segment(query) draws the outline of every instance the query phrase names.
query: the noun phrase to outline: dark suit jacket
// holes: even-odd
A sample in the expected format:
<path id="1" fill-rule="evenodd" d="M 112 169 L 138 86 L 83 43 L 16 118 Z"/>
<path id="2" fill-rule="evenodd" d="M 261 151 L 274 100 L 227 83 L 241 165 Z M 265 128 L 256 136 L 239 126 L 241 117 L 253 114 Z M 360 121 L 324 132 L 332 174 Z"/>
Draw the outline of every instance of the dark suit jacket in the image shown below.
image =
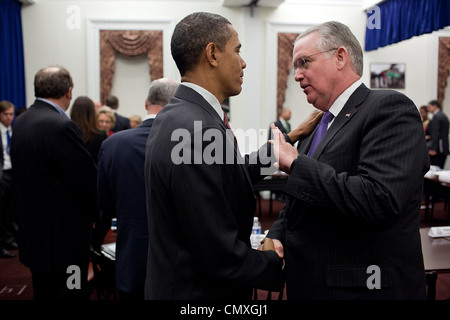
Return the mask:
<path id="1" fill-rule="evenodd" d="M 287 292 L 288 299 L 420 299 L 425 297 L 425 276 L 419 230 L 423 177 L 429 167 L 422 124 L 417 108 L 406 96 L 394 91 L 372 91 L 362 84 L 351 96 L 328 130 L 312 157 L 306 155 L 312 140 L 313 134 L 301 142 L 301 153 L 293 164 L 285 191 L 289 195 L 279 218 L 273 225 L 268 236 L 282 241 L 285 248 Z M 379 266 L 381 273 L 381 289 L 368 289 L 366 281 L 373 273 L 366 273 L 369 265 Z"/>
<path id="2" fill-rule="evenodd" d="M 226 126 L 214 109 L 197 92 L 181 84 L 174 97 L 160 112 L 154 121 L 152 131 L 147 144 L 145 172 L 148 201 L 149 249 L 145 290 L 147 299 L 251 299 L 252 288 L 265 285 L 273 282 L 281 277 L 281 261 L 274 251 L 259 251 L 251 249 L 249 241 L 256 204 L 250 177 L 260 177 L 258 165 L 253 165 L 248 172 L 245 164 L 236 164 L 238 153 L 233 145 L 233 137 L 225 134 Z M 223 149 L 228 148 L 231 160 L 224 162 L 226 156 L 221 148 L 215 149 L 218 161 L 213 164 L 207 164 L 202 157 L 205 153 L 212 154 L 210 141 L 212 137 L 207 138 L 208 134 L 224 142 Z M 174 163 L 182 152 L 192 164 Z M 242 163 L 251 163 L 248 157 L 246 162 L 241 158 Z M 202 136 L 206 131 L 206 135 L 202 144 Z"/>
<path id="3" fill-rule="evenodd" d="M 82 270 L 88 264 L 90 241 L 90 230 L 93 217 L 96 211 L 96 170 L 94 162 L 86 147 L 79 129 L 75 123 L 44 101 L 36 100 L 29 110 L 16 120 L 11 142 L 11 155 L 13 171 L 13 186 L 16 197 L 15 206 L 18 220 L 19 238 L 19 252 L 21 261 L 32 270 L 47 271 L 66 271 L 69 265 L 78 265 Z"/>
<path id="4" fill-rule="evenodd" d="M 114 128 L 110 131 L 115 132 L 121 131 L 123 130 L 130 129 L 130 125 L 129 118 L 125 117 L 121 115 L 116 112 L 114 112 L 116 120 L 116 122 Z"/>
<path id="5" fill-rule="evenodd" d="M 449 155 L 449 121 L 446 115 L 441 111 L 439 111 L 434 115 L 432 119 L 429 123 L 426 130 L 426 135 L 429 135 L 430 137 L 431 144 L 429 145 L 429 149 L 434 150 L 439 154 L 444 155 Z"/>
<path id="6" fill-rule="evenodd" d="M 147 140 L 154 119 L 148 119 L 136 128 L 116 133 L 103 142 L 99 153 L 98 172 L 98 191 L 100 208 L 107 217 L 117 217 L 116 264 L 116 281 L 118 289 L 128 292 L 144 292 L 148 245 L 148 235 L 144 173 L 145 150 Z"/>
<path id="7" fill-rule="evenodd" d="M 99 131 L 99 133 L 93 134 L 92 135 L 90 140 L 86 142 L 87 148 L 89 152 L 92 156 L 97 165 L 98 159 L 99 150 L 103 141 L 108 138 L 106 132 L 104 131 Z"/>

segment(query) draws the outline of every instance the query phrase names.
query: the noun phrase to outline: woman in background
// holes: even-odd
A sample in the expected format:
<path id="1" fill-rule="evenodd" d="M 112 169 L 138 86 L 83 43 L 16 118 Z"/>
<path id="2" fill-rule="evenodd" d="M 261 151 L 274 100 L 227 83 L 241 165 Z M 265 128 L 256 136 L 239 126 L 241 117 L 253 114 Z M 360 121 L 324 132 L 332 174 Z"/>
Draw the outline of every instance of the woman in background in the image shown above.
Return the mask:
<path id="1" fill-rule="evenodd" d="M 77 124 L 81 131 L 85 142 L 89 151 L 97 164 L 98 152 L 100 148 L 101 144 L 107 137 L 106 132 L 102 131 L 97 128 L 96 116 L 94 103 L 89 97 L 85 96 L 79 96 L 74 102 L 71 111 L 71 119 Z"/>
<path id="2" fill-rule="evenodd" d="M 97 114 L 97 122 L 98 128 L 106 132 L 107 136 L 111 136 L 114 132 L 113 133 L 112 128 L 114 128 L 116 120 L 115 115 L 113 111 L 110 107 L 106 106 L 102 106 L 99 110 Z"/>
<path id="3" fill-rule="evenodd" d="M 141 124 L 142 122 L 142 118 L 138 115 L 133 115 L 129 117 L 130 125 L 131 128 L 135 128 Z"/>

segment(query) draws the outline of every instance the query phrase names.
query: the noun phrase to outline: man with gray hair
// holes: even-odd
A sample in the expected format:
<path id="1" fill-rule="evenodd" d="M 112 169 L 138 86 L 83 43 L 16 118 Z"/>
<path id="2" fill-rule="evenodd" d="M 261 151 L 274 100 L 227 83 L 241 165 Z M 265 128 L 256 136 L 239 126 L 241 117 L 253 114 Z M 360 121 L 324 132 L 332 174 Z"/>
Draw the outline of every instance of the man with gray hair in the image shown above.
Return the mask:
<path id="1" fill-rule="evenodd" d="M 155 80 L 151 83 L 145 105 L 148 114 L 137 128 L 121 131 L 111 136 L 103 142 L 99 152 L 98 173 L 98 191 L 100 208 L 104 217 L 110 222 L 112 217 L 117 217 L 116 266 L 116 282 L 119 295 L 119 299 L 138 299 L 143 300 L 148 248 L 148 236 L 144 174 L 145 150 L 147 139 L 151 131 L 153 122 L 157 114 L 169 101 L 174 94 L 179 84 L 171 79 L 164 78 Z"/>
<path id="2" fill-rule="evenodd" d="M 285 206 L 268 234 L 268 238 L 272 238 L 277 252 L 285 256 L 287 299 L 425 299 L 425 275 L 419 230 L 423 177 L 429 167 L 421 119 L 417 108 L 411 100 L 399 92 L 388 90 L 369 90 L 360 80 L 362 73 L 362 50 L 357 40 L 346 25 L 336 22 L 327 22 L 311 29 L 299 36 L 294 45 L 293 58 L 295 77 L 310 104 L 325 113 L 316 130 L 300 142 L 299 152 L 278 135 L 275 140 L 280 149 L 279 165 L 289 176 L 285 190 L 287 197 Z"/>

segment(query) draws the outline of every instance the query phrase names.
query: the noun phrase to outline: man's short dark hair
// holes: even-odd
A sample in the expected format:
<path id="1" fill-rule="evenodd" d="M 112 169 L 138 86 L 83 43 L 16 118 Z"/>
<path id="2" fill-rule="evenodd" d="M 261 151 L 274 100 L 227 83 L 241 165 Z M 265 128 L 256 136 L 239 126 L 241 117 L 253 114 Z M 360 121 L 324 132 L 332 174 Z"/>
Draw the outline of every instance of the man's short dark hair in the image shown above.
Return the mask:
<path id="1" fill-rule="evenodd" d="M 119 102 L 117 97 L 112 95 L 108 96 L 107 96 L 105 100 L 105 104 L 111 108 L 115 110 L 117 110 L 119 106 Z"/>
<path id="2" fill-rule="evenodd" d="M 14 108 L 15 110 L 15 108 L 14 104 L 6 100 L 2 100 L 4 101 L 0 101 L 0 113 L 3 112 L 4 112 L 10 109 L 10 108 Z"/>
<path id="3" fill-rule="evenodd" d="M 58 66 L 49 66 L 38 71 L 35 76 L 34 83 L 35 97 L 44 98 L 51 98 L 58 99 L 65 95 L 69 90 L 71 88 L 73 88 L 73 81 L 70 74 L 64 67 Z"/>
<path id="4" fill-rule="evenodd" d="M 176 25 L 171 41 L 171 48 L 172 56 L 182 77 L 186 72 L 191 70 L 198 64 L 202 52 L 209 43 L 214 43 L 220 51 L 224 50 L 227 42 L 231 37 L 231 31 L 229 27 L 231 24 L 227 19 L 217 14 L 201 12 L 197 12 L 187 16 Z"/>
<path id="5" fill-rule="evenodd" d="M 441 109 L 441 105 L 440 105 L 439 101 L 435 100 L 433 100 L 429 102 L 429 105 L 437 106 L 440 110 Z"/>

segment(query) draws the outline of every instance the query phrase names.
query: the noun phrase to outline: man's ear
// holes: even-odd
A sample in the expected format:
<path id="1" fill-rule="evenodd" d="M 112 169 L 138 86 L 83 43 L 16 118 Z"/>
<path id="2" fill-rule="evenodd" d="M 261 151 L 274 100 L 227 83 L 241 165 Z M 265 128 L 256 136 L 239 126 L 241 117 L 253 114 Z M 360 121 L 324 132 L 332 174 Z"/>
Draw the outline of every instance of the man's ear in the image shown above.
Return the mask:
<path id="1" fill-rule="evenodd" d="M 208 43 L 205 50 L 206 56 L 206 58 L 211 65 L 215 67 L 217 67 L 218 63 L 218 51 L 219 51 L 215 44 L 211 42 L 212 43 Z"/>
<path id="2" fill-rule="evenodd" d="M 69 87 L 69 89 L 67 93 L 66 92 L 66 97 L 69 101 L 72 100 L 72 87 Z"/>
<path id="3" fill-rule="evenodd" d="M 336 51 L 335 55 L 336 57 L 336 62 L 338 70 L 343 70 L 345 65 L 349 63 L 350 59 L 349 53 L 347 49 L 344 47 L 339 47 Z"/>

